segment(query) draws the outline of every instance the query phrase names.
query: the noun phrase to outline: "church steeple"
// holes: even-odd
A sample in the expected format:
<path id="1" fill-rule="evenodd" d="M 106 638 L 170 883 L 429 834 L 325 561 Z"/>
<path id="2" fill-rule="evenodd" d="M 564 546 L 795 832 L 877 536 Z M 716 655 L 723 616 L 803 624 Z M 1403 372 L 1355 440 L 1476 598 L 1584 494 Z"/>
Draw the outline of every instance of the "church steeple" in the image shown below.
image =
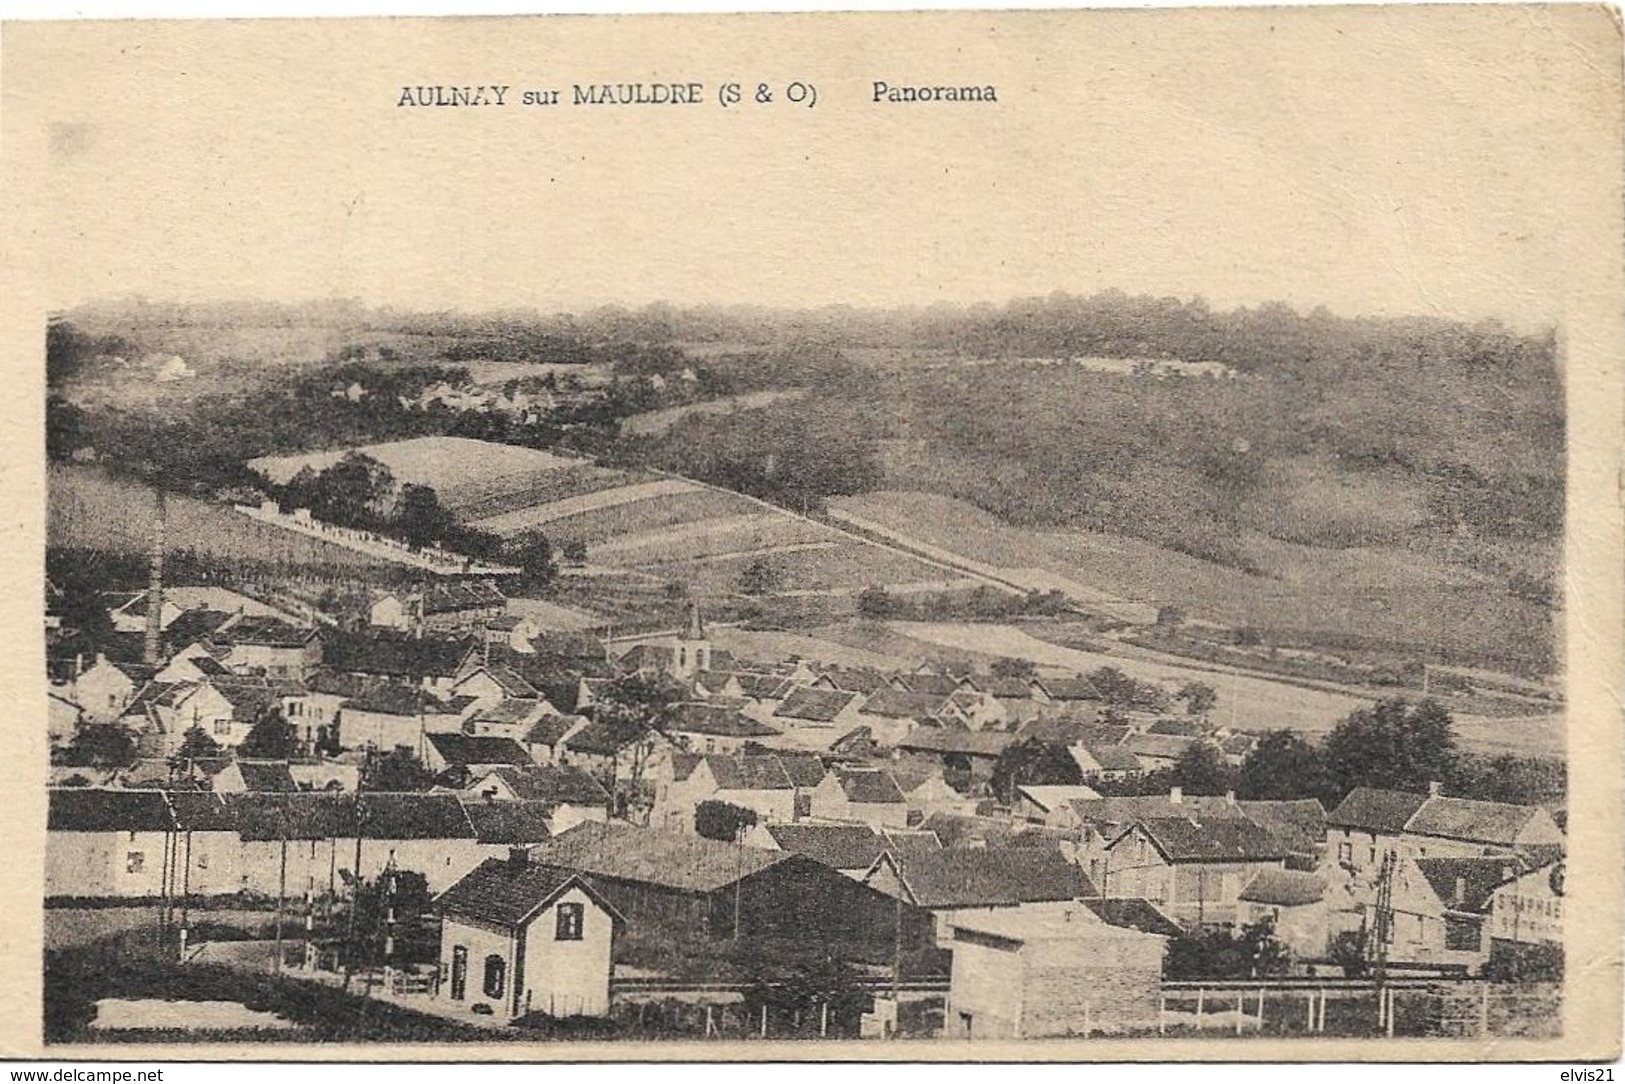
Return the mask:
<path id="1" fill-rule="evenodd" d="M 679 638 L 692 641 L 701 641 L 706 639 L 698 602 L 690 601 L 688 605 L 688 625 Z"/>
<path id="2" fill-rule="evenodd" d="M 698 604 L 692 601 L 688 605 L 688 621 L 686 627 L 678 636 L 674 657 L 676 664 L 676 675 L 683 678 L 690 678 L 697 672 L 710 670 L 711 646 L 706 634 Z"/>

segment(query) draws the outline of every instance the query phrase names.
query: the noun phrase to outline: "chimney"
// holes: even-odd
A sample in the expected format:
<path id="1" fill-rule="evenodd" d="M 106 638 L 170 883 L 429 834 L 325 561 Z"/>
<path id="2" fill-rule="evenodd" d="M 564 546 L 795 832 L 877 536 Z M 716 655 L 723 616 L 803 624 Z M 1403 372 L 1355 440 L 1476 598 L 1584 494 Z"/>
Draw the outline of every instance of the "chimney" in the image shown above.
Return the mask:
<path id="1" fill-rule="evenodd" d="M 1428 792 L 1430 797 L 1440 797 L 1442 794 L 1442 782 L 1435 780 L 1428 783 Z"/>
<path id="2" fill-rule="evenodd" d="M 1455 878 L 1452 906 L 1459 906 L 1465 899 L 1466 882 L 1464 877 L 1459 876 Z"/>
<path id="3" fill-rule="evenodd" d="M 148 666 L 158 665 L 161 644 L 163 587 L 164 528 L 167 511 L 165 494 L 162 488 L 155 488 L 156 503 L 152 546 L 149 563 L 149 579 L 143 661 Z"/>
<path id="4" fill-rule="evenodd" d="M 517 869 L 527 867 L 529 863 L 529 850 L 527 846 L 516 845 L 510 846 L 508 862 L 510 866 Z"/>
<path id="5" fill-rule="evenodd" d="M 1169 801 L 1173 804 L 1182 804 L 1183 798 L 1182 786 L 1172 786 L 1169 792 Z"/>

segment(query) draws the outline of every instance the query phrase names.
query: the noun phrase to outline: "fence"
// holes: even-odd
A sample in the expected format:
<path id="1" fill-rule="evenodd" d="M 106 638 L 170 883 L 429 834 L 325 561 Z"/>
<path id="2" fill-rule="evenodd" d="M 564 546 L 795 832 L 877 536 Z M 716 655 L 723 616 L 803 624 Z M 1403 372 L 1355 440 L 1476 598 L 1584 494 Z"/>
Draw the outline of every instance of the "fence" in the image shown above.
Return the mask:
<path id="1" fill-rule="evenodd" d="M 1164 983 L 1159 1003 L 1158 1035 L 1229 1034 L 1237 1036 L 1438 1037 L 1555 1037 L 1561 1034 L 1561 989 L 1556 984 L 1517 984 L 1467 980 L 1402 978 L 1379 984 L 1373 980 L 1281 980 Z"/>

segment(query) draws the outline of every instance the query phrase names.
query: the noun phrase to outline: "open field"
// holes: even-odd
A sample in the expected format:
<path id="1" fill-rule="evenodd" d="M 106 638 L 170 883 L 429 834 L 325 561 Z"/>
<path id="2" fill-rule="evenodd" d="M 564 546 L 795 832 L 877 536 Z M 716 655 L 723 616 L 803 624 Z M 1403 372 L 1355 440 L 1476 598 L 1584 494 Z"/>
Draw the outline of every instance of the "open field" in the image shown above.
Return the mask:
<path id="1" fill-rule="evenodd" d="M 813 524 L 763 510 L 732 515 L 628 534 L 599 543 L 592 550 L 593 560 L 632 563 L 692 560 L 748 550 L 763 550 L 781 546 L 834 541 L 836 535 Z"/>
<path id="2" fill-rule="evenodd" d="M 486 519 L 583 494 L 643 480 L 640 476 L 623 471 L 586 464 L 562 467 L 553 467 L 493 478 L 481 484 L 458 486 L 448 498 L 442 494 L 442 503 L 466 523 Z"/>
<path id="3" fill-rule="evenodd" d="M 528 448 L 453 437 L 422 437 L 365 446 L 251 460 L 249 466 L 279 484 L 284 484 L 306 466 L 317 472 L 337 462 L 354 449 L 382 462 L 399 482 L 431 486 L 449 505 L 457 504 L 459 489 L 490 484 L 495 479 L 579 466 L 582 461 Z"/>
<path id="4" fill-rule="evenodd" d="M 614 514 L 626 506 L 634 506 L 663 499 L 707 492 L 697 484 L 678 479 L 659 479 L 584 493 L 473 522 L 476 528 L 499 534 L 510 534 L 539 529 L 557 522 L 561 537 L 582 538 L 570 528 L 575 519 L 589 519 L 595 513 L 605 512 Z M 633 513 L 627 522 L 638 522 Z"/>
<path id="5" fill-rule="evenodd" d="M 52 466 L 49 471 L 47 537 L 49 545 L 103 549 L 144 554 L 150 549 L 155 500 L 150 488 L 112 478 L 93 468 Z M 387 563 L 351 549 L 251 520 L 226 507 L 171 494 L 167 499 L 166 549 L 172 552 L 190 550 L 200 554 L 251 562 L 385 567 Z"/>
<path id="6" fill-rule="evenodd" d="M 1395 547 L 1309 547 L 1256 536 L 1245 539 L 1245 552 L 1264 572 L 1256 575 L 1191 557 L 1136 539 L 1084 531 L 1042 531 L 1012 526 L 962 501 L 923 493 L 885 492 L 834 500 L 834 511 L 879 523 L 897 534 L 1019 577 L 1026 570 L 1038 570 L 1087 589 L 1079 600 L 1111 611 L 1110 598 L 1138 604 L 1142 610 L 1168 604 L 1182 608 L 1190 617 L 1316 643 L 1360 639 L 1455 661 L 1484 663 L 1509 669 L 1529 669 L 1539 661 L 1533 644 L 1550 641 L 1553 616 L 1544 606 L 1513 596 L 1493 578 L 1459 565 Z"/>
<path id="7" fill-rule="evenodd" d="M 718 399 L 713 399 L 630 416 L 621 421 L 622 433 L 640 436 L 657 436 L 663 434 L 683 418 L 693 415 L 716 415 L 763 407 L 774 403 L 802 398 L 807 394 L 806 389 L 788 389 L 755 392 Z"/>

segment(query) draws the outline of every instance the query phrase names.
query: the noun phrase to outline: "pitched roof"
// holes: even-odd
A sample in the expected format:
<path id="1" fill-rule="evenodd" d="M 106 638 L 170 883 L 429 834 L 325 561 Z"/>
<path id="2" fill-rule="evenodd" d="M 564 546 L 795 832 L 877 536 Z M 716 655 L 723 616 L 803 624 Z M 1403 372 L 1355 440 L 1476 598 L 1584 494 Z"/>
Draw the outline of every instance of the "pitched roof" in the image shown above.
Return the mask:
<path id="1" fill-rule="evenodd" d="M 1537 807 L 1521 806 L 1498 802 L 1449 797 L 1429 797 L 1405 825 L 1405 831 L 1409 833 L 1510 846 L 1537 811 Z"/>
<path id="2" fill-rule="evenodd" d="M 569 751 L 597 755 L 611 755 L 632 744 L 645 738 L 648 732 L 627 727 L 614 721 L 603 719 L 595 719 L 565 739 L 565 746 Z"/>
<path id="3" fill-rule="evenodd" d="M 125 790 L 84 787 L 50 788 L 48 803 L 48 830 L 68 832 L 167 831 L 173 827 L 173 818 L 163 792 L 155 790 Z"/>
<path id="4" fill-rule="evenodd" d="M 490 858 L 443 892 L 434 902 L 438 910 L 505 926 L 520 925 L 573 887 L 581 889 L 600 907 L 618 920 L 619 915 L 589 884 L 571 871 L 540 865 L 530 861 L 517 862 L 510 858 Z"/>
<path id="5" fill-rule="evenodd" d="M 1150 757 L 1168 759 L 1177 759 L 1199 739 L 1175 735 L 1141 733 L 1127 735 L 1120 746 L 1139 757 Z"/>
<path id="6" fill-rule="evenodd" d="M 485 581 L 441 580 L 434 583 L 422 592 L 422 606 L 425 615 L 451 613 L 474 609 L 481 609 L 504 605 L 507 597 L 493 584 Z"/>
<path id="7" fill-rule="evenodd" d="M 1187 818 L 1165 817 L 1142 819 L 1138 825 L 1169 862 L 1239 862 L 1284 859 L 1288 854 L 1287 848 L 1270 834 L 1249 820 L 1238 818 L 1212 818 L 1199 820 Z"/>
<path id="8" fill-rule="evenodd" d="M 775 754 L 793 785 L 799 788 L 815 787 L 824 777 L 826 770 L 822 760 L 814 754 L 789 753 L 781 752 Z"/>
<path id="9" fill-rule="evenodd" d="M 1326 839 L 1326 814 L 1318 799 L 1296 800 L 1242 800 L 1235 804 L 1247 818 L 1270 832 L 1296 854 L 1312 854 Z"/>
<path id="10" fill-rule="evenodd" d="M 796 823 L 792 824 L 768 824 L 766 830 L 781 850 L 804 855 L 827 866 L 840 870 L 867 870 L 887 847 L 885 838 L 876 830 L 866 825 Z"/>
<path id="11" fill-rule="evenodd" d="M 1096 894 L 1077 866 L 1054 851 L 1042 848 L 987 848 L 953 848 L 892 858 L 910 896 L 917 905 L 933 909 L 1011 905 L 1028 902 L 1070 900 Z"/>
<path id="12" fill-rule="evenodd" d="M 877 671 L 845 668 L 829 668 L 821 672 L 819 680 L 829 682 L 836 690 L 866 694 L 870 694 L 888 685 L 887 677 Z"/>
<path id="13" fill-rule="evenodd" d="M 474 839 L 475 832 L 457 796 L 449 794 L 417 793 L 363 793 L 357 799 L 360 807 L 361 827 L 365 838 L 401 840 L 422 839 Z"/>
<path id="14" fill-rule="evenodd" d="M 322 792 L 301 792 L 289 794 L 267 794 L 251 793 L 226 795 L 225 799 L 236 821 L 240 836 L 244 841 L 307 840 L 347 837 L 354 838 L 356 833 L 356 806 L 354 796 Z"/>
<path id="15" fill-rule="evenodd" d="M 737 678 L 743 695 L 756 700 L 767 700 L 782 699 L 796 687 L 784 675 L 755 672 L 734 672 L 733 676 Z"/>
<path id="16" fill-rule="evenodd" d="M 664 730 L 674 732 L 733 737 L 755 737 L 776 735 L 780 732 L 772 727 L 745 716 L 740 710 L 740 702 L 732 701 L 715 700 L 679 703 L 671 706 L 665 719 Z"/>
<path id="17" fill-rule="evenodd" d="M 1520 862 L 1514 857 L 1471 857 L 1467 858 L 1418 858 L 1414 862 L 1440 901 L 1450 910 L 1467 914 L 1481 913 L 1489 903 L 1496 888 L 1514 879 L 1524 871 Z"/>
<path id="18" fill-rule="evenodd" d="M 470 718 L 470 723 L 484 723 L 492 725 L 516 725 L 524 722 L 546 707 L 539 699 L 525 699 L 508 697 L 493 705 L 476 711 Z"/>
<path id="19" fill-rule="evenodd" d="M 882 688 L 870 695 L 860 709 L 861 713 L 886 718 L 913 719 L 933 719 L 949 705 L 949 693 L 940 695 L 899 690 L 894 688 Z"/>
<path id="20" fill-rule="evenodd" d="M 618 823 L 584 822 L 532 850 L 532 860 L 598 877 L 654 884 L 683 891 L 709 893 L 792 858 L 788 853 L 739 846 L 690 835 L 634 827 Z"/>
<path id="21" fill-rule="evenodd" d="M 863 804 L 904 804 L 905 798 L 890 773 L 883 770 L 864 768 L 860 769 L 834 768 L 834 773 L 839 784 L 848 801 Z"/>
<path id="22" fill-rule="evenodd" d="M 1052 785 L 1018 784 L 1015 789 L 1020 794 L 1026 797 L 1041 810 L 1047 812 L 1066 806 L 1077 800 L 1099 798 L 1099 793 L 1086 785 Z"/>
<path id="23" fill-rule="evenodd" d="M 729 790 L 788 790 L 793 788 L 793 783 L 778 758 L 771 756 L 751 756 L 735 758 L 708 755 L 706 762 L 720 789 Z"/>
<path id="24" fill-rule="evenodd" d="M 254 792 L 293 792 L 299 789 L 292 776 L 287 762 L 238 759 L 236 765 L 248 790 Z"/>
<path id="25" fill-rule="evenodd" d="M 856 693 L 810 687 L 798 687 L 788 694 L 773 714 L 774 718 L 784 718 L 803 723 L 832 724 L 839 713 L 853 703 L 856 698 Z"/>
<path id="26" fill-rule="evenodd" d="M 1127 771 L 1132 772 L 1141 770 L 1142 764 L 1133 751 L 1120 745 L 1085 745 L 1084 747 L 1102 771 Z"/>
<path id="27" fill-rule="evenodd" d="M 404 717 L 433 714 L 443 714 L 448 710 L 447 705 L 418 686 L 394 682 L 381 682 L 368 687 L 346 700 L 343 706 L 354 711 Z"/>
<path id="28" fill-rule="evenodd" d="M 896 743 L 899 750 L 940 753 L 958 753 L 970 756 L 996 757 L 1015 740 L 1015 735 L 993 731 L 974 731 L 928 727 L 915 727 Z"/>
<path id="29" fill-rule="evenodd" d="M 501 767 L 492 769 L 469 786 L 468 790 L 477 792 L 484 779 L 495 777 L 501 780 L 517 799 L 550 803 L 551 805 L 570 804 L 603 807 L 608 805 L 609 796 L 601 784 L 588 773 L 578 768 L 569 766 L 544 765 L 521 768 Z"/>
<path id="30" fill-rule="evenodd" d="M 1076 841 L 1075 832 L 1036 825 L 1003 817 L 993 817 L 959 813 L 938 812 L 926 817 L 920 828 L 935 835 L 945 848 L 985 847 L 989 849 L 1046 849 L 1059 851 L 1063 842 Z"/>
<path id="31" fill-rule="evenodd" d="M 1239 900 L 1277 906 L 1301 906 L 1321 901 L 1326 896 L 1327 884 L 1323 877 L 1316 873 L 1282 869 L 1268 868 L 1259 871 L 1242 890 Z"/>
<path id="32" fill-rule="evenodd" d="M 1170 937 L 1183 937 L 1184 930 L 1148 900 L 1130 897 L 1091 897 L 1082 900 L 1083 905 L 1109 925 Z"/>
<path id="33" fill-rule="evenodd" d="M 183 832 L 237 832 L 237 821 L 232 808 L 224 796 L 205 791 L 172 791 L 167 795 L 173 814 L 176 830 Z"/>
<path id="34" fill-rule="evenodd" d="M 1052 700 L 1102 700 L 1100 693 L 1085 676 L 1066 678 L 1037 678 L 1039 685 Z"/>
<path id="35" fill-rule="evenodd" d="M 550 837 L 548 822 L 554 808 L 553 803 L 542 801 L 489 801 L 464 799 L 461 804 L 464 813 L 473 829 L 477 841 L 484 844 L 529 844 L 544 841 Z"/>
<path id="36" fill-rule="evenodd" d="M 448 764 L 460 766 L 487 764 L 530 765 L 532 760 L 524 748 L 511 738 L 490 736 L 472 736 L 460 733 L 430 733 L 426 737 L 435 750 Z"/>
<path id="37" fill-rule="evenodd" d="M 458 682 L 459 686 L 479 673 L 485 673 L 500 687 L 507 698 L 536 700 L 539 696 L 538 690 L 526 679 L 510 667 L 500 665 L 480 666 Z"/>
<path id="38" fill-rule="evenodd" d="M 1206 727 L 1201 721 L 1191 719 L 1163 718 L 1155 721 L 1147 729 L 1147 733 L 1163 735 L 1169 735 L 1189 737 L 1202 737 L 1206 732 Z"/>
<path id="39" fill-rule="evenodd" d="M 1428 799 L 1429 795 L 1356 786 L 1325 818 L 1329 826 L 1395 834 L 1402 832 L 1409 821 Z"/>
<path id="40" fill-rule="evenodd" d="M 268 615 L 247 615 L 230 624 L 217 629 L 210 639 L 217 643 L 291 648 L 302 647 L 316 635 L 316 630 L 295 625 L 281 618 Z"/>
<path id="41" fill-rule="evenodd" d="M 938 703 L 952 695 L 959 687 L 960 681 L 952 676 L 935 674 L 902 674 L 894 678 L 894 683 L 907 692 L 927 696 Z"/>
<path id="42" fill-rule="evenodd" d="M 421 678 L 449 678 L 455 675 L 474 648 L 472 640 L 466 637 L 445 638 L 430 636 L 417 637 L 407 633 L 375 631 L 367 634 L 346 634 L 331 632 L 324 634 L 323 660 L 335 670 L 387 676 Z"/>
<path id="43" fill-rule="evenodd" d="M 529 744 L 539 744 L 551 747 L 557 745 L 574 726 L 587 721 L 584 716 L 551 714 L 542 716 L 530 728 L 523 740 Z"/>

